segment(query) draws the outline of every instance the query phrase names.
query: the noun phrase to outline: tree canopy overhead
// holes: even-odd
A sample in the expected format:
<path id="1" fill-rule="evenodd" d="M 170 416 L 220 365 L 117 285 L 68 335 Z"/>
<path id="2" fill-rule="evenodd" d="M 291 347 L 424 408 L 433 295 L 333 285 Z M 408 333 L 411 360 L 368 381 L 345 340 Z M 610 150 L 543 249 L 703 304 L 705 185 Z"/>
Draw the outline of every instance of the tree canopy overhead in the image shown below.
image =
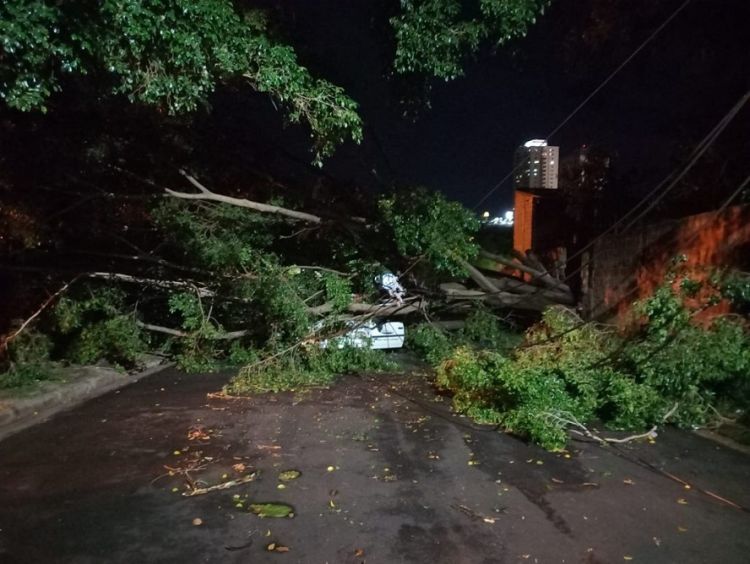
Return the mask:
<path id="1" fill-rule="evenodd" d="M 91 0 L 75 1 L 7 0 L 0 8 L 0 96 L 9 107 L 24 111 L 46 111 L 53 94 L 63 88 L 67 80 L 85 75 L 100 87 L 100 93 L 125 95 L 131 102 L 154 105 L 173 115 L 196 110 L 220 84 L 244 82 L 258 92 L 267 93 L 282 106 L 289 121 L 309 126 L 317 161 L 331 154 L 336 146 L 347 140 L 362 141 L 362 121 L 355 102 L 342 88 L 311 74 L 299 61 L 294 48 L 282 42 L 272 30 L 267 12 L 228 0 Z M 393 67 L 397 73 L 420 73 L 445 79 L 459 77 L 464 56 L 475 52 L 484 40 L 500 44 L 523 34 L 547 4 L 547 0 L 480 0 L 464 3 L 454 0 L 403 0 L 397 15 L 391 18 L 396 44 Z"/>

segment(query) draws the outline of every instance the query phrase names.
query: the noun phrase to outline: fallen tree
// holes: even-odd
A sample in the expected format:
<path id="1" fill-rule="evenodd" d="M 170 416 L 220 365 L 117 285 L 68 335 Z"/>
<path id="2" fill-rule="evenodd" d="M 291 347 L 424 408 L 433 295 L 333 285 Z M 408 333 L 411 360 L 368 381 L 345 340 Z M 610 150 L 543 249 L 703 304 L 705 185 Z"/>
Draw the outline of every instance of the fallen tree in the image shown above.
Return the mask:
<path id="1" fill-rule="evenodd" d="M 88 363 L 103 355 L 125 366 L 135 361 L 139 352 L 148 348 L 165 350 L 188 369 L 206 369 L 222 362 L 243 363 L 250 358 L 276 355 L 278 351 L 327 338 L 330 334 L 374 318 L 439 319 L 444 315 L 465 317 L 478 307 L 500 310 L 514 309 L 539 312 L 551 304 L 572 304 L 570 292 L 564 284 L 551 282 L 549 275 L 514 258 L 500 257 L 480 250 L 473 241 L 479 225 L 471 211 L 424 190 L 411 190 L 380 198 L 370 207 L 374 212 L 367 218 L 341 221 L 331 214 L 301 211 L 289 205 L 269 204 L 208 189 L 194 174 L 179 172 L 197 193 L 167 188 L 149 211 L 156 250 L 148 252 L 138 248 L 136 253 L 89 253 L 96 259 L 107 259 L 119 268 L 111 270 L 68 271 L 77 280 L 47 303 L 55 332 L 62 336 L 71 360 Z M 408 296 L 404 298 L 377 284 L 378 275 L 390 271 L 400 275 Z M 488 276 L 472 264 L 481 255 L 507 268 Z M 526 279 L 513 275 L 516 270 L 528 275 Z M 300 230 L 300 222 L 315 228 Z M 36 270 L 27 264 L 19 269 Z"/>
<path id="2" fill-rule="evenodd" d="M 168 189 L 149 214 L 157 231 L 158 253 L 141 251 L 135 255 L 116 254 L 109 258 L 122 262 L 123 270 L 76 272 L 77 282 L 54 308 L 60 333 L 78 335 L 85 343 L 74 344 L 77 360 L 90 360 L 125 331 L 130 349 L 118 352 L 115 360 L 127 363 L 133 359 L 140 344 L 159 342 L 158 335 L 169 340 L 161 344 L 174 352 L 186 367 L 203 368 L 235 351 L 273 351 L 297 342 L 309 342 L 326 335 L 310 335 L 313 322 L 337 328 L 337 323 L 388 317 L 439 318 L 443 311 L 463 317 L 478 307 L 540 311 L 552 304 L 572 304 L 571 290 L 544 271 L 514 258 L 505 258 L 479 249 L 473 241 L 480 225 L 471 212 L 439 195 L 418 189 L 382 197 L 374 204 L 372 217 L 345 223 L 287 206 L 267 204 L 210 190 L 192 174 L 179 171 L 197 193 Z M 388 293 L 376 283 L 377 275 L 391 270 L 402 276 L 408 295 L 405 301 Z M 480 256 L 504 267 L 500 277 L 483 274 L 472 262 Z M 110 337 L 94 339 L 92 325 Z M 299 222 L 316 226 L 313 231 L 298 230 Z M 525 279 L 513 274 L 517 271 L 529 276 Z"/>

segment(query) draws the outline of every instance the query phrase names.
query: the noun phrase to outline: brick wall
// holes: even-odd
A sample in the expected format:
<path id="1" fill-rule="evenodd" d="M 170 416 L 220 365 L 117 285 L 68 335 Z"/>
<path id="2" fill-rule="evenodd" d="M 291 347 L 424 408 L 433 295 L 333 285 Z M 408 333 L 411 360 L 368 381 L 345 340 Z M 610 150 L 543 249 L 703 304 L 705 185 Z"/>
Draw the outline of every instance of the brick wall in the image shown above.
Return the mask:
<path id="1" fill-rule="evenodd" d="M 688 267 L 716 267 L 729 266 L 743 270 L 750 270 L 750 205 L 730 207 L 721 214 L 710 212 L 687 217 L 682 219 L 659 222 L 636 227 L 626 234 L 611 234 L 599 240 L 583 260 L 588 263 L 584 277 L 584 309 L 588 317 L 608 317 L 624 314 L 636 300 L 650 295 L 663 279 L 673 258 L 680 255 L 686 255 Z M 723 306 L 719 305 L 712 313 L 719 312 Z"/>

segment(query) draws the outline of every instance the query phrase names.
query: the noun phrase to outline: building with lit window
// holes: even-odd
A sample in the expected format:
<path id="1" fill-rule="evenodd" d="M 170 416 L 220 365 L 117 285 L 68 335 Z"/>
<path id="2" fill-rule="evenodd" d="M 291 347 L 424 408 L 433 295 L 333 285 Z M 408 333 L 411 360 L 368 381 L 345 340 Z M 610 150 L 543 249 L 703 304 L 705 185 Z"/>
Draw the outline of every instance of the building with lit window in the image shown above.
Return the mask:
<path id="1" fill-rule="evenodd" d="M 559 146 L 548 146 L 545 140 L 536 139 L 528 141 L 515 152 L 514 172 L 514 186 L 515 190 L 538 189 L 558 189 Z"/>

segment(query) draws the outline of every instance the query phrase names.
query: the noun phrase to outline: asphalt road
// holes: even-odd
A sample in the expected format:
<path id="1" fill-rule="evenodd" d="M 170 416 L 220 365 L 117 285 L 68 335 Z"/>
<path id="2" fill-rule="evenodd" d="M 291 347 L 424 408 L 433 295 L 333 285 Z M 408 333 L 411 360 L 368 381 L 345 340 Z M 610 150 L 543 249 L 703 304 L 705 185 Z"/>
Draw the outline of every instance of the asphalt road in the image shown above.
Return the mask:
<path id="1" fill-rule="evenodd" d="M 750 561 L 750 514 L 717 498 L 750 508 L 750 457 L 686 432 L 666 431 L 654 442 L 614 449 L 576 442 L 567 453 L 548 453 L 491 429 L 478 428 L 449 413 L 447 400 L 436 396 L 422 377 L 347 377 L 330 390 L 231 400 L 206 396 L 220 388 L 227 375 L 186 375 L 168 369 L 0 442 L 0 563 L 300 562 L 305 563 L 606 563 L 745 563 Z M 249 503 L 282 502 L 294 507 L 294 518 L 261 518 L 247 511 Z M 246 476 L 254 470 L 260 475 L 254 481 L 203 495 L 184 496 L 190 485 L 205 487 Z M 279 487 L 279 471 L 299 470 L 302 476 Z M 267 551 L 270 544 L 287 552 Z M 183 469 L 199 466 L 185 477 Z"/>

